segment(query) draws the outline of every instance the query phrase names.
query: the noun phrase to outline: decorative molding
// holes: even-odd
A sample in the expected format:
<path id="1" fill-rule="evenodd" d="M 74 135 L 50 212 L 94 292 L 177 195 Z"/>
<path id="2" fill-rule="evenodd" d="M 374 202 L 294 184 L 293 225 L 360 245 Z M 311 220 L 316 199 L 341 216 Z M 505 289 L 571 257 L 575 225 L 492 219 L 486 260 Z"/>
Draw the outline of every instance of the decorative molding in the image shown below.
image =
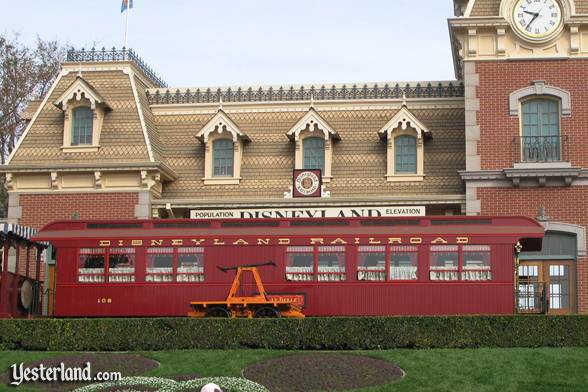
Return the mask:
<path id="1" fill-rule="evenodd" d="M 83 163 L 54 165 L 50 166 L 46 165 L 0 165 L 0 173 L 14 174 L 15 173 L 48 173 L 52 171 L 57 172 L 92 172 L 96 171 L 105 172 L 125 172 L 138 170 L 151 171 L 156 171 L 160 172 L 165 180 L 173 181 L 177 179 L 177 174 L 170 168 L 166 165 L 160 162 L 153 162 L 142 163 L 93 163 L 87 164 Z"/>
<path id="2" fill-rule="evenodd" d="M 153 151 L 150 141 L 149 136 L 146 125 L 142 110 L 142 108 L 138 94 L 133 72 L 129 72 L 129 78 L 131 85 L 136 106 L 140 121 L 144 138 L 148 152 L 150 162 L 155 162 Z"/>
<path id="3" fill-rule="evenodd" d="M 50 173 L 51 183 L 51 189 L 55 190 L 58 189 L 59 189 L 58 176 L 58 172 L 52 172 Z"/>
<path id="4" fill-rule="evenodd" d="M 94 172 L 95 188 L 98 189 L 99 189 L 103 187 L 102 178 L 102 174 L 100 171 L 96 171 Z"/>
<path id="5" fill-rule="evenodd" d="M 561 112 L 562 116 L 571 116 L 571 95 L 569 91 L 554 86 L 546 85 L 544 81 L 537 80 L 539 81 L 534 81 L 532 86 L 526 87 L 512 92 L 509 97 L 509 108 L 511 116 L 518 116 L 519 114 L 520 101 L 525 98 L 532 96 L 548 95 L 559 98 L 561 102 Z"/>
<path id="6" fill-rule="evenodd" d="M 320 131 L 324 136 L 325 141 L 327 141 L 331 138 L 335 140 L 340 140 L 340 136 L 319 114 L 314 108 L 310 108 L 306 114 L 285 134 L 293 141 L 299 142 L 301 132 L 306 131 L 313 133 L 316 131 Z"/>
<path id="7" fill-rule="evenodd" d="M 229 103 L 223 102 L 223 110 L 226 114 L 249 113 L 277 113 L 308 112 L 308 102 L 300 101 L 290 102 L 243 102 Z M 344 111 L 387 110 L 399 110 L 403 103 L 403 99 L 391 99 L 387 100 L 344 100 L 314 102 L 314 107 L 317 112 Z M 218 103 L 199 103 L 201 104 L 151 105 L 152 113 L 157 116 L 176 115 L 215 115 L 218 110 Z M 432 98 L 406 99 L 412 109 L 464 109 L 464 98 Z"/>
<path id="8" fill-rule="evenodd" d="M 76 79 L 58 99 L 54 103 L 54 105 L 62 109 L 63 111 L 67 111 L 69 102 L 73 100 L 77 101 L 81 101 L 82 99 L 86 99 L 90 101 L 90 107 L 94 112 L 99 104 L 103 105 L 105 109 L 110 109 L 110 108 L 101 95 L 87 82 L 80 76 L 77 76 Z"/>
<path id="9" fill-rule="evenodd" d="M 549 231 L 569 233 L 576 235 L 576 239 L 577 255 L 579 258 L 586 257 L 587 253 L 586 246 L 586 228 L 583 226 L 566 223 L 562 222 L 544 221 L 539 220 L 539 222 L 545 229 L 545 231 Z"/>
<path id="10" fill-rule="evenodd" d="M 79 145 L 69 146 L 65 145 L 61 147 L 62 152 L 67 153 L 82 153 L 97 152 L 101 146 L 97 145 Z"/>
<path id="11" fill-rule="evenodd" d="M 431 131 L 413 115 L 406 105 L 403 105 L 399 111 L 377 132 L 382 138 L 386 137 L 390 138 L 392 132 L 398 129 L 405 131 L 410 128 L 412 128 L 416 130 L 419 139 L 423 139 L 424 136 L 431 135 Z"/>
<path id="12" fill-rule="evenodd" d="M 458 172 L 462 179 L 468 184 L 472 184 L 476 187 L 531 186 L 572 186 L 574 185 L 583 186 L 587 185 L 582 180 L 588 176 L 588 170 L 564 165 L 557 167 L 548 167 L 542 166 L 532 167 L 529 163 L 528 166 L 519 168 L 508 168 L 500 170 L 460 171 Z"/>
<path id="13" fill-rule="evenodd" d="M 11 173 L 6 173 L 5 176 L 5 181 L 4 185 L 8 192 L 14 190 L 13 174 Z"/>
<path id="14" fill-rule="evenodd" d="M 228 132 L 231 136 L 234 143 L 240 140 L 249 142 L 252 140 L 243 132 L 238 127 L 223 110 L 219 108 L 216 115 L 198 132 L 196 136 L 203 144 L 207 144 L 211 133 L 217 133 L 221 136 L 224 132 Z"/>

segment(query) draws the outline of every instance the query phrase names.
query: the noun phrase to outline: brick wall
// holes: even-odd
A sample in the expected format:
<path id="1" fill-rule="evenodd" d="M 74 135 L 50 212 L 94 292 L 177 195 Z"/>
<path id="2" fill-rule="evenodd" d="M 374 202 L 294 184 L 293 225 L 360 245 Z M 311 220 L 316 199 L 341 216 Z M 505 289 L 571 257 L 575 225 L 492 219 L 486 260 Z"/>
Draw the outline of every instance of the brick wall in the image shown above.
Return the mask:
<path id="1" fill-rule="evenodd" d="M 531 86 L 534 80 L 543 80 L 548 84 L 567 90 L 572 94 L 572 117 L 562 117 L 560 125 L 561 133 L 569 138 L 564 147 L 564 155 L 569 156 L 573 166 L 588 167 L 588 139 L 584 135 L 588 117 L 588 78 L 581 77 L 588 74 L 588 60 L 551 60 L 549 61 L 503 61 L 481 62 L 476 64 L 476 71 L 481 79 L 477 90 L 481 105 L 477 117 L 481 132 L 478 152 L 481 157 L 481 170 L 501 169 L 511 167 L 514 159 L 520 156 L 518 149 L 513 146 L 513 138 L 520 136 L 519 117 L 509 115 L 509 94 L 522 88 Z"/>
<path id="2" fill-rule="evenodd" d="M 19 224 L 39 229 L 51 222 L 57 220 L 70 220 L 76 211 L 81 219 L 133 219 L 135 215 L 135 206 L 138 202 L 138 193 L 95 193 L 65 194 L 21 194 L 19 202 L 22 209 L 22 217 L 19 221 Z M 21 250 L 19 266 L 19 273 L 24 274 L 26 266 L 25 260 L 26 256 L 26 250 Z M 33 256 L 29 275 L 34 276 L 34 258 Z M 44 268 L 41 267 L 41 279 L 44 279 Z"/>
<path id="3" fill-rule="evenodd" d="M 581 225 L 586 227 L 588 223 L 588 187 L 578 187 L 516 188 L 478 188 L 478 197 L 481 201 L 483 215 L 522 215 L 536 218 L 540 206 L 544 206 L 547 214 L 552 221 Z M 579 313 L 588 313 L 588 258 L 582 258 L 577 261 L 576 269 L 577 285 L 577 305 Z"/>

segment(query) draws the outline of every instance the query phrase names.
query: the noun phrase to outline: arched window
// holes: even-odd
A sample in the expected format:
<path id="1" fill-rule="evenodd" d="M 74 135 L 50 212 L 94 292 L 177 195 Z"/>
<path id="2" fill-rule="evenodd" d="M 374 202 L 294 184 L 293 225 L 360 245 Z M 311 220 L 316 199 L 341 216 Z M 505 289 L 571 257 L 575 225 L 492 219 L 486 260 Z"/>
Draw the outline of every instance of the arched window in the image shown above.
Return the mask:
<path id="1" fill-rule="evenodd" d="M 522 105 L 522 146 L 523 160 L 527 162 L 541 162 L 560 161 L 561 155 L 560 129 L 559 110 L 559 104 L 556 100 L 541 98 L 524 101 Z"/>
<path id="2" fill-rule="evenodd" d="M 417 174 L 417 148 L 416 137 L 404 135 L 395 138 L 395 173 L 410 174 Z"/>
<path id="3" fill-rule="evenodd" d="M 71 145 L 91 145 L 93 140 L 93 110 L 89 107 L 78 107 L 73 110 L 73 119 L 72 140 Z"/>
<path id="4" fill-rule="evenodd" d="M 233 176 L 234 154 L 234 148 L 233 141 L 229 139 L 220 139 L 213 142 L 213 176 Z"/>
<path id="5" fill-rule="evenodd" d="M 324 175 L 325 165 L 325 143 L 324 139 L 315 137 L 310 137 L 303 140 L 303 147 L 304 169 L 320 169 Z"/>

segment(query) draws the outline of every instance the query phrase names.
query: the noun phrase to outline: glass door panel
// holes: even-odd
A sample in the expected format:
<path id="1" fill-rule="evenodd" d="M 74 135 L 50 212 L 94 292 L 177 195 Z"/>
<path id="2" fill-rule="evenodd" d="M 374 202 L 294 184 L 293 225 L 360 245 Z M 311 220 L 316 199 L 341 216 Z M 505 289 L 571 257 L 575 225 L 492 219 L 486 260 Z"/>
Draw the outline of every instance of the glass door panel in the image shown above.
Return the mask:
<path id="1" fill-rule="evenodd" d="M 573 298 L 571 291 L 572 282 L 570 270 L 571 266 L 569 262 L 551 263 L 545 266 L 545 276 L 548 283 L 549 307 L 549 312 L 554 314 L 565 313 L 571 313 Z"/>
<path id="2" fill-rule="evenodd" d="M 518 276 L 519 281 L 518 288 L 518 312 L 531 312 L 533 313 L 542 311 L 542 286 L 540 283 L 540 265 L 527 264 L 519 265 Z"/>

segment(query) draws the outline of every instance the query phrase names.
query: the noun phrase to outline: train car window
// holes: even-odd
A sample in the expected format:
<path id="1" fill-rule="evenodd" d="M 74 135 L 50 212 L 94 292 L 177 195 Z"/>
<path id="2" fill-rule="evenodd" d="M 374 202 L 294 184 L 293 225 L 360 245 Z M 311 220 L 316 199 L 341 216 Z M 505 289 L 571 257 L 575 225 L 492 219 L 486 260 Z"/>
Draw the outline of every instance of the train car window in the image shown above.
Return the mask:
<path id="1" fill-rule="evenodd" d="M 286 261 L 286 280 L 293 281 L 310 281 L 314 280 L 314 247 L 296 246 L 291 246 L 287 248 Z"/>
<path id="2" fill-rule="evenodd" d="M 178 263 L 176 281 L 181 282 L 204 282 L 204 248 L 200 247 L 191 247 L 189 248 L 177 248 L 178 256 Z"/>
<path id="3" fill-rule="evenodd" d="M 461 276 L 461 280 L 480 281 L 492 280 L 491 269 L 491 247 L 488 245 L 462 245 L 463 255 L 463 266 Z"/>
<path id="4" fill-rule="evenodd" d="M 390 280 L 417 280 L 418 260 L 418 248 L 415 246 L 391 246 L 390 249 L 391 253 L 390 272 Z"/>
<path id="5" fill-rule="evenodd" d="M 173 282 L 173 248 L 147 248 L 146 280 L 148 282 Z"/>
<path id="6" fill-rule="evenodd" d="M 317 277 L 319 281 L 346 281 L 345 260 L 345 246 L 320 246 L 318 249 L 318 273 Z"/>
<path id="7" fill-rule="evenodd" d="M 430 256 L 431 260 L 430 265 L 430 279 L 436 281 L 451 281 L 458 280 L 458 245 L 435 245 L 430 247 Z"/>
<path id="8" fill-rule="evenodd" d="M 112 248 L 109 253 L 109 282 L 135 282 L 135 248 Z"/>
<path id="9" fill-rule="evenodd" d="M 105 249 L 101 248 L 82 248 L 79 250 L 78 267 L 78 281 L 85 283 L 97 283 L 105 281 Z"/>
<path id="10" fill-rule="evenodd" d="M 361 281 L 386 281 L 386 251 L 385 246 L 358 246 L 358 256 L 357 279 Z"/>

